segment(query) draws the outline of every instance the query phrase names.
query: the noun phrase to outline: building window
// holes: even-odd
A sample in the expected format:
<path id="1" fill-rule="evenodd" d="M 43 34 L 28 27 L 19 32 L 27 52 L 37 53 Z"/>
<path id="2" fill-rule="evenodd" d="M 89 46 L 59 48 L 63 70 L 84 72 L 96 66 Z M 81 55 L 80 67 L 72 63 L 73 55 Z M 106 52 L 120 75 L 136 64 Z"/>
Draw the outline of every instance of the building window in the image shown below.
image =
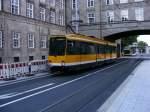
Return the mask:
<path id="1" fill-rule="evenodd" d="M 2 9 L 2 0 L 0 0 L 0 12 Z"/>
<path id="2" fill-rule="evenodd" d="M 113 0 L 106 0 L 106 5 L 112 5 L 113 4 Z"/>
<path id="3" fill-rule="evenodd" d="M 14 62 L 19 62 L 19 60 L 20 62 L 19 57 L 14 57 Z"/>
<path id="4" fill-rule="evenodd" d="M 144 12 L 143 8 L 135 8 L 135 19 L 139 21 L 143 21 L 144 19 Z"/>
<path id="5" fill-rule="evenodd" d="M 55 0 L 48 0 L 50 6 L 55 7 Z"/>
<path id="6" fill-rule="evenodd" d="M 88 13 L 88 23 L 95 23 L 95 14 L 93 13 Z"/>
<path id="7" fill-rule="evenodd" d="M 34 60 L 34 56 L 29 56 L 29 61 L 33 61 Z"/>
<path id="8" fill-rule="evenodd" d="M 127 21 L 128 19 L 128 10 L 121 10 L 121 17 L 122 21 Z"/>
<path id="9" fill-rule="evenodd" d="M 64 0 L 60 0 L 60 8 L 63 9 L 64 9 Z"/>
<path id="10" fill-rule="evenodd" d="M 46 4 L 46 0 L 39 0 L 40 4 Z"/>
<path id="11" fill-rule="evenodd" d="M 20 5 L 19 7 L 20 1 L 21 0 L 11 0 L 11 13 L 14 14 L 19 15 Z"/>
<path id="12" fill-rule="evenodd" d="M 87 0 L 87 6 L 90 7 L 94 7 L 94 0 Z"/>
<path id="13" fill-rule="evenodd" d="M 50 14 L 50 23 L 54 23 L 55 25 L 55 20 L 56 20 L 55 16 L 56 16 L 54 11 L 51 11 Z"/>
<path id="14" fill-rule="evenodd" d="M 47 39 L 46 36 L 43 36 L 41 40 L 41 48 L 46 48 Z"/>
<path id="15" fill-rule="evenodd" d="M 32 18 L 33 18 L 33 4 L 29 3 L 27 3 L 27 17 Z"/>
<path id="16" fill-rule="evenodd" d="M 40 20 L 45 21 L 46 15 L 45 17 L 46 13 L 46 9 L 41 7 L 40 8 Z"/>
<path id="17" fill-rule="evenodd" d="M 128 3 L 128 0 L 120 0 L 120 3 Z"/>
<path id="18" fill-rule="evenodd" d="M 0 48 L 4 47 L 3 46 L 3 35 L 1 30 L 0 32 Z"/>
<path id="19" fill-rule="evenodd" d="M 78 8 L 78 0 L 72 0 L 72 9 L 74 9 Z"/>
<path id="20" fill-rule="evenodd" d="M 108 11 L 107 10 L 106 15 L 107 20 L 109 23 L 114 21 L 114 12 L 112 11 Z"/>
<path id="21" fill-rule="evenodd" d="M 42 60 L 45 60 L 46 58 L 46 56 L 42 56 Z"/>
<path id="22" fill-rule="evenodd" d="M 20 33 L 13 32 L 13 48 L 20 48 Z"/>
<path id="23" fill-rule="evenodd" d="M 76 7 L 76 0 L 72 0 L 72 9 L 75 9 Z"/>
<path id="24" fill-rule="evenodd" d="M 135 2 L 138 2 L 143 1 L 145 0 L 135 0 Z"/>
<path id="25" fill-rule="evenodd" d="M 64 24 L 64 17 L 61 13 L 59 16 L 59 21 L 58 19 L 59 25 L 63 26 Z"/>
<path id="26" fill-rule="evenodd" d="M 32 34 L 28 34 L 28 48 L 34 48 L 34 43 L 35 39 L 34 41 L 34 35 Z"/>

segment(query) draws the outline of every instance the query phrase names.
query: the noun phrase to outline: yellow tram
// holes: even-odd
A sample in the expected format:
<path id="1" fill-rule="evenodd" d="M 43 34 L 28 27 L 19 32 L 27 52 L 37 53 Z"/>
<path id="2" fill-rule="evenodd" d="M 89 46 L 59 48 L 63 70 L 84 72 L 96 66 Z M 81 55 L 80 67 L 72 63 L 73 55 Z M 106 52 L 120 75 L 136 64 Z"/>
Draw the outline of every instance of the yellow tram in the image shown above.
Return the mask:
<path id="1" fill-rule="evenodd" d="M 116 57 L 117 53 L 116 52 L 116 44 L 111 42 L 99 39 L 95 37 L 85 36 L 86 35 L 73 34 L 69 34 L 67 35 L 59 35 L 51 36 L 49 39 L 49 54 L 48 59 L 50 68 L 52 72 L 57 71 L 63 71 L 77 69 L 81 69 L 83 68 L 96 66 L 108 62 L 106 63 L 113 61 Z"/>

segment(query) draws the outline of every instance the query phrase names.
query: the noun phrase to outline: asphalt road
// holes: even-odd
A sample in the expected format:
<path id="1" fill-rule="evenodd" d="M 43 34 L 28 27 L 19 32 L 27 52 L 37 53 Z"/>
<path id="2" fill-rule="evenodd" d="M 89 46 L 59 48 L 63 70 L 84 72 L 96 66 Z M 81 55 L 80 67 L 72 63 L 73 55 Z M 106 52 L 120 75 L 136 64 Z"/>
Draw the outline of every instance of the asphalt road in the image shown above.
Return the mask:
<path id="1" fill-rule="evenodd" d="M 83 72 L 70 73 L 66 75 L 52 76 L 47 76 L 26 81 L 13 83 L 14 84 L 0 86 L 0 112 L 95 112 L 117 88 L 130 74 L 134 69 L 140 62 L 138 59 L 128 59 L 130 60 L 126 60 L 119 62 L 113 63 L 113 64 L 89 70 L 81 71 Z"/>

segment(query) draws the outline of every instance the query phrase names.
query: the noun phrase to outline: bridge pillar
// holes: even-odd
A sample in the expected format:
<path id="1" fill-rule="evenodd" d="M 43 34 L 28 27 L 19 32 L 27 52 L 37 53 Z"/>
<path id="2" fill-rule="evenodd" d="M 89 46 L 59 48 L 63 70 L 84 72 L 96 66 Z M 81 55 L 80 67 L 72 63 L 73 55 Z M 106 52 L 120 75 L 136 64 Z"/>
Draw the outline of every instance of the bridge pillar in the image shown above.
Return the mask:
<path id="1" fill-rule="evenodd" d="M 117 57 L 121 57 L 122 56 L 121 49 L 121 39 L 117 39 L 119 40 L 116 40 L 117 48 Z"/>

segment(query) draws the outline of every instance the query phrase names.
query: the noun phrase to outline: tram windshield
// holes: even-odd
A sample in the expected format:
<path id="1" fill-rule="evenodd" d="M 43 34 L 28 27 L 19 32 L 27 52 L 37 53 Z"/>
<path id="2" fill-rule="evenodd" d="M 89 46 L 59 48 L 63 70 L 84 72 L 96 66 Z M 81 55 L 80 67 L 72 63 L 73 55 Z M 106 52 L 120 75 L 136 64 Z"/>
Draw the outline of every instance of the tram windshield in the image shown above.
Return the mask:
<path id="1" fill-rule="evenodd" d="M 54 38 L 50 38 L 49 52 L 49 55 L 55 55 L 53 56 L 61 55 L 65 55 L 66 39 L 65 37 L 57 37 L 59 38 L 55 37 Z"/>

